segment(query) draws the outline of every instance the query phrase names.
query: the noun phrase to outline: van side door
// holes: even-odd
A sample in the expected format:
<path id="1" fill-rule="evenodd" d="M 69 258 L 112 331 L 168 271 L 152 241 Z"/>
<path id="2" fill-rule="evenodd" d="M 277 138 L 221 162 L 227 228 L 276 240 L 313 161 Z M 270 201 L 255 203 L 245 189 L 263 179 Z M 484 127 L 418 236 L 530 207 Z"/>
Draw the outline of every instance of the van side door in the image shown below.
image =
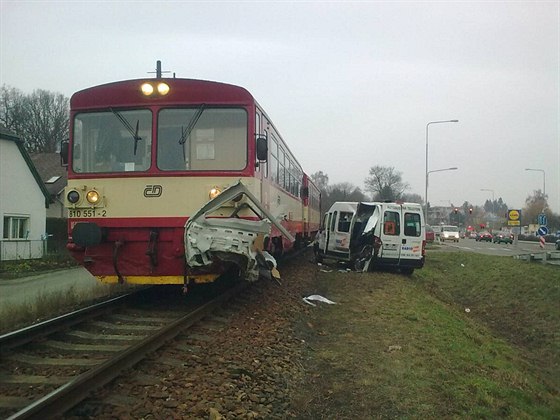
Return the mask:
<path id="1" fill-rule="evenodd" d="M 326 253 L 328 242 L 329 237 L 328 232 L 332 213 L 325 213 L 322 220 L 319 232 L 319 249 L 321 253 Z"/>
<path id="2" fill-rule="evenodd" d="M 393 206 L 388 206 L 383 213 L 383 222 L 381 226 L 381 234 L 382 248 L 379 257 L 381 263 L 389 265 L 398 265 L 400 258 L 402 241 L 401 243 L 401 215 L 400 206 L 397 205 Z"/>
<path id="3" fill-rule="evenodd" d="M 403 230 L 404 236 L 402 240 L 403 243 L 401 247 L 401 259 L 418 260 L 422 258 L 422 243 L 424 239 L 424 235 L 422 229 L 422 222 L 421 209 L 420 211 L 403 208 L 404 228 Z"/>

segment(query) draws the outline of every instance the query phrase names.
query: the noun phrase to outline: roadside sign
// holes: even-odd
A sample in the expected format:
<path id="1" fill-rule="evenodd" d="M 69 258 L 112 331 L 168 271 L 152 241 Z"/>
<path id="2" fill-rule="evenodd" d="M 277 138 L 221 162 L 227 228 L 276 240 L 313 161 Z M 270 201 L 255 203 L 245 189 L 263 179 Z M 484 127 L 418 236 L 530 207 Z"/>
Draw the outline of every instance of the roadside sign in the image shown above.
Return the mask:
<path id="1" fill-rule="evenodd" d="M 521 210 L 513 209 L 509 210 L 508 210 L 507 216 L 508 220 L 508 226 L 520 226 L 520 224 Z"/>
<path id="2" fill-rule="evenodd" d="M 540 236 L 544 236 L 548 234 L 548 228 L 545 226 L 541 226 L 537 231 L 538 235 Z"/>
<path id="3" fill-rule="evenodd" d="M 547 222 L 547 218 L 546 214 L 542 213 L 538 215 L 537 220 L 538 224 L 542 226 L 546 226 L 548 224 Z"/>

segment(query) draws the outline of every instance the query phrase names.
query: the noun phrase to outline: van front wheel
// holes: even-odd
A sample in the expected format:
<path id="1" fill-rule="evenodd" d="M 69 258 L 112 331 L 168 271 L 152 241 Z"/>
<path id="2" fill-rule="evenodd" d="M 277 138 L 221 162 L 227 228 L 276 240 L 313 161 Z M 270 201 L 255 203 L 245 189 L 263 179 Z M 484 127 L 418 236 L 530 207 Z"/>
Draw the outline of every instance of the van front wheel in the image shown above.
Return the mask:
<path id="1" fill-rule="evenodd" d="M 354 269 L 357 271 L 363 271 L 367 262 L 371 257 L 372 255 L 373 248 L 371 245 L 367 245 L 362 248 L 362 249 L 360 253 L 356 258 L 354 262 Z"/>

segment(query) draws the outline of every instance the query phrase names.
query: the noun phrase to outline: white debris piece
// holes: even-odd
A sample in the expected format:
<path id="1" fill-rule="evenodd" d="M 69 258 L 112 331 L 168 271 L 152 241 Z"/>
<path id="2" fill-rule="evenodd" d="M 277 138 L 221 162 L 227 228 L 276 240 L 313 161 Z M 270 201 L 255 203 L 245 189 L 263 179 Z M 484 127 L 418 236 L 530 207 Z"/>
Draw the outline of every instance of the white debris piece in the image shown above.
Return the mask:
<path id="1" fill-rule="evenodd" d="M 322 296 L 318 295 L 311 295 L 303 298 L 304 302 L 312 306 L 316 306 L 315 304 L 310 301 L 318 301 L 329 304 L 336 304 L 336 302 L 334 302 Z"/>

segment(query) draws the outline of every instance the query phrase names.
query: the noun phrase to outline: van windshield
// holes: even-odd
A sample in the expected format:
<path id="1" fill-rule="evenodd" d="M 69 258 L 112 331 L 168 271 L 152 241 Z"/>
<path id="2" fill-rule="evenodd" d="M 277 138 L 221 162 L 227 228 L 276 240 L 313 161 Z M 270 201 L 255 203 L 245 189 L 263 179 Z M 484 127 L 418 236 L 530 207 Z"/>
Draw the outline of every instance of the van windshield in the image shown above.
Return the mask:
<path id="1" fill-rule="evenodd" d="M 442 230 L 449 232 L 459 232 L 458 227 L 454 226 L 443 226 Z"/>

